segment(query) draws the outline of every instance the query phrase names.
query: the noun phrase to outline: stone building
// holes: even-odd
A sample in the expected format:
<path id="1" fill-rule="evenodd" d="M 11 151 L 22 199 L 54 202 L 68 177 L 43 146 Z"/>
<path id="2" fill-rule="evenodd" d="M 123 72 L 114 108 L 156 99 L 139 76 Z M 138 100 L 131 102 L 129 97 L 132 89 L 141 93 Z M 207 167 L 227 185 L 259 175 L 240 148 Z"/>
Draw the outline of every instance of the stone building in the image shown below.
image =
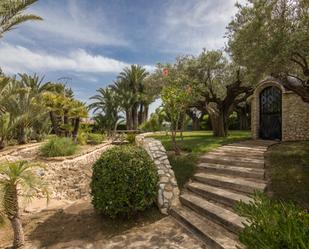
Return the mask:
<path id="1" fill-rule="evenodd" d="M 279 139 L 283 141 L 309 140 L 309 103 L 305 103 L 297 94 L 284 88 L 278 81 L 272 78 L 268 78 L 258 84 L 254 92 L 252 99 L 251 127 L 253 139 Z"/>

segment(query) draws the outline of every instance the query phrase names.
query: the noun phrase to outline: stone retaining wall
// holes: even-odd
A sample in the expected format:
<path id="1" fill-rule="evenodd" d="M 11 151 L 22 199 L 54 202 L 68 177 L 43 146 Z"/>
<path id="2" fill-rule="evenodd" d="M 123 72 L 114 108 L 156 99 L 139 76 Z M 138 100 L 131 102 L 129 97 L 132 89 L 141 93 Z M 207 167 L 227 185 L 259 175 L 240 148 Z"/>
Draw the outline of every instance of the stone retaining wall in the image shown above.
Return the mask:
<path id="1" fill-rule="evenodd" d="M 31 160 L 33 158 L 37 156 L 38 151 L 39 147 L 44 143 L 32 143 L 34 144 L 19 145 L 12 148 L 7 148 L 2 151 L 0 151 L 0 161 L 4 161 L 9 160 L 12 158 L 17 157 L 21 159 L 27 160 Z"/>
<path id="2" fill-rule="evenodd" d="M 169 209 L 173 206 L 178 205 L 179 201 L 179 193 L 180 193 L 175 176 L 170 164 L 167 156 L 166 151 L 161 142 L 153 138 L 146 137 L 149 133 L 144 133 L 146 134 L 141 134 L 136 136 L 136 143 L 145 149 L 155 163 L 159 177 L 158 188 L 158 197 L 157 204 L 160 210 L 164 214 L 168 214 Z"/>
<path id="3" fill-rule="evenodd" d="M 104 151 L 111 147 L 110 143 L 105 143 L 86 153 L 78 156 L 73 157 L 69 157 L 57 158 L 56 160 L 50 159 L 46 160 L 43 162 L 46 166 L 46 169 L 38 172 L 49 185 L 50 194 L 50 198 L 60 200 L 64 199 L 69 200 L 75 200 L 88 197 L 90 189 L 89 185 L 91 180 L 92 172 L 92 166 L 97 160 L 101 155 L 103 151 Z"/>

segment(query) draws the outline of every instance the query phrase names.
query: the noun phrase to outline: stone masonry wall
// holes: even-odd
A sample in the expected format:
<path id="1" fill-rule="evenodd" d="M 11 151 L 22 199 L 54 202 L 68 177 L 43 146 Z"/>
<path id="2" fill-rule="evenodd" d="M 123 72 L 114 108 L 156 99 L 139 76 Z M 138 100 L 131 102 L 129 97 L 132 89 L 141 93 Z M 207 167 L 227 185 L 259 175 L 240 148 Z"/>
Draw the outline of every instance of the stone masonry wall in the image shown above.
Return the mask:
<path id="1" fill-rule="evenodd" d="M 305 103 L 299 96 L 294 93 L 290 92 L 283 93 L 282 104 L 282 141 L 305 140 L 309 140 L 309 103 Z"/>
<path id="2" fill-rule="evenodd" d="M 179 201 L 179 190 L 175 176 L 167 157 L 166 151 L 161 142 L 153 138 L 146 138 L 147 134 L 141 134 L 136 136 L 136 144 L 144 148 L 153 160 L 156 166 L 159 177 L 158 188 L 158 197 L 157 204 L 160 210 L 164 214 L 168 214 L 169 209 L 173 206 L 178 205 Z"/>
<path id="3" fill-rule="evenodd" d="M 57 160 L 53 159 L 49 161 L 47 160 L 43 162 L 46 166 L 45 170 L 40 172 L 44 180 L 48 182 L 50 190 L 50 197 L 54 199 L 58 199 L 75 200 L 88 197 L 90 190 L 90 184 L 92 173 L 92 166 L 99 158 L 104 151 L 110 148 L 110 144 L 108 143 L 98 146 L 93 150 L 88 153 L 81 155 L 77 157 L 69 158 L 57 158 Z"/>
<path id="4" fill-rule="evenodd" d="M 271 86 L 275 86 L 281 89 L 282 93 L 282 141 L 290 141 L 305 140 L 309 140 L 309 104 L 302 101 L 302 99 L 296 94 L 290 91 L 285 90 L 282 85 L 278 82 L 272 79 L 268 79 L 260 83 L 256 88 L 252 97 L 251 102 L 251 123 L 252 139 L 259 139 L 260 111 L 260 95 L 261 91 L 267 87 Z"/>

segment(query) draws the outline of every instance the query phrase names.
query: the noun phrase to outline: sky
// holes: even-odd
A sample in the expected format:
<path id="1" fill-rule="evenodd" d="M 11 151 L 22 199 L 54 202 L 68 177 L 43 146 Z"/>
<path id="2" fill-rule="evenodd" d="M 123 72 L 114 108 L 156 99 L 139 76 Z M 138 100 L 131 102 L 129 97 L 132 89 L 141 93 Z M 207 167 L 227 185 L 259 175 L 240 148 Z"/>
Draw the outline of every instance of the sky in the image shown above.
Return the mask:
<path id="1" fill-rule="evenodd" d="M 177 56 L 190 54 L 197 55 L 205 48 L 210 50 L 224 48 L 226 41 L 224 37 L 225 28 L 236 11 L 235 0 L 40 0 L 30 7 L 27 11 L 41 16 L 45 21 L 29 22 L 23 24 L 0 39 L 0 66 L 6 74 L 28 73 L 43 76 L 45 81 L 65 81 L 74 91 L 76 98 L 89 103 L 89 98 L 95 94 L 97 89 L 111 84 L 123 68 L 132 64 L 140 64 L 150 71 L 154 69 L 157 63 L 173 63 Z M 159 105 L 159 100 L 151 106 L 152 110 Z"/>

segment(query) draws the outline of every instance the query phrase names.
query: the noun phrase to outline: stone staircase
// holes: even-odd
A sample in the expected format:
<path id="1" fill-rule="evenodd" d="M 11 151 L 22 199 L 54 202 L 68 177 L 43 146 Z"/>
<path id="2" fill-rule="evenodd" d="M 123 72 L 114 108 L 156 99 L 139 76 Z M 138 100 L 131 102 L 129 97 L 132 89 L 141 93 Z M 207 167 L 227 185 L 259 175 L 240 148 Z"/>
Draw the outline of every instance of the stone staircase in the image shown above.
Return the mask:
<path id="1" fill-rule="evenodd" d="M 264 164 L 264 153 L 270 145 L 274 143 L 273 141 L 257 140 L 250 140 L 222 146 L 200 157 L 200 161 L 197 168 L 197 171 L 180 196 L 181 205 L 172 209 L 169 213 L 186 228 L 205 242 L 209 249 L 228 249 L 243 248 L 238 239 L 238 235 L 244 227 L 245 219 L 237 215 L 233 209 L 236 202 L 241 201 L 248 203 L 250 199 L 249 195 L 256 190 L 264 191 L 266 187 Z"/>

